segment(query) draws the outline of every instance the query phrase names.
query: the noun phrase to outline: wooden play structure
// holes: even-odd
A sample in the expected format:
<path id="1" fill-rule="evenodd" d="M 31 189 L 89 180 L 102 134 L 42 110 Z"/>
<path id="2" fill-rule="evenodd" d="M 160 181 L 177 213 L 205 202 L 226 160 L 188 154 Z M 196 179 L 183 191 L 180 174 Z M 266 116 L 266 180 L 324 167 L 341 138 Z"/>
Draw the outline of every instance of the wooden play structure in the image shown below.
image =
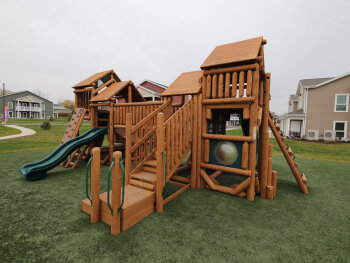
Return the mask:
<path id="1" fill-rule="evenodd" d="M 111 234 L 117 234 L 127 229 L 154 211 L 163 212 L 163 206 L 174 198 L 190 188 L 196 189 L 205 188 L 253 200 L 258 193 L 260 197 L 272 200 L 276 197 L 277 179 L 277 172 L 272 169 L 272 146 L 269 142 L 269 126 L 274 135 L 302 192 L 308 194 L 305 175 L 299 171 L 291 148 L 284 144 L 285 139 L 280 135 L 278 127 L 269 111 L 271 73 L 265 73 L 264 54 L 264 46 L 267 42 L 261 37 L 219 46 L 214 49 L 201 66 L 201 70 L 181 74 L 162 95 L 162 101 L 146 102 L 131 81 L 121 81 L 113 70 L 98 73 L 74 86 L 76 113 L 76 117 L 69 127 L 63 139 L 76 136 L 83 116 L 89 114 L 91 121 L 91 128 L 108 128 L 108 145 L 103 144 L 103 137 L 83 147 L 70 156 L 63 165 L 75 167 L 81 159 L 89 160 L 87 171 L 87 199 L 82 201 L 82 210 L 91 215 L 91 223 L 102 221 L 111 226 Z M 227 135 L 226 122 L 230 119 L 230 114 L 240 115 L 243 136 Z M 100 168 L 102 164 L 110 165 L 107 192 L 101 193 L 100 186 Z M 176 192 L 167 197 L 163 197 L 164 187 L 169 184 L 179 187 Z M 172 104 L 173 96 L 181 96 L 182 102 L 176 105 Z M 220 178 L 234 178 L 235 183 Z M 190 94 L 190 100 L 184 100 Z"/>

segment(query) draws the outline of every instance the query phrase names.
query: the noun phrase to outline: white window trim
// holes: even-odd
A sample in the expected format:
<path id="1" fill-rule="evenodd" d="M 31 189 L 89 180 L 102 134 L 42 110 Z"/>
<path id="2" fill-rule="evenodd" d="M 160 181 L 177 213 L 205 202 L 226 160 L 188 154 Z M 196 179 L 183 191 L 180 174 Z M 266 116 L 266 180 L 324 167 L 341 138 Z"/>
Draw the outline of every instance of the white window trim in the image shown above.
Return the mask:
<path id="1" fill-rule="evenodd" d="M 13 109 L 13 102 L 9 101 L 8 104 L 9 109 Z M 10 105 L 11 105 L 11 106 L 10 107 Z"/>
<path id="2" fill-rule="evenodd" d="M 334 108 L 334 112 L 348 112 L 349 98 L 349 93 L 344 93 L 340 94 L 335 94 L 335 101 Z M 343 96 L 345 95 L 346 97 L 346 109 L 347 110 L 343 111 L 336 110 L 337 102 L 337 97 L 339 96 Z"/>
<path id="3" fill-rule="evenodd" d="M 338 123 L 344 123 L 344 139 L 347 139 L 347 121 L 340 120 L 337 120 L 333 121 L 333 129 L 336 133 L 335 126 L 335 124 Z"/>
<path id="4" fill-rule="evenodd" d="M 41 117 L 43 119 L 45 119 L 45 114 L 46 113 L 42 112 Z"/>

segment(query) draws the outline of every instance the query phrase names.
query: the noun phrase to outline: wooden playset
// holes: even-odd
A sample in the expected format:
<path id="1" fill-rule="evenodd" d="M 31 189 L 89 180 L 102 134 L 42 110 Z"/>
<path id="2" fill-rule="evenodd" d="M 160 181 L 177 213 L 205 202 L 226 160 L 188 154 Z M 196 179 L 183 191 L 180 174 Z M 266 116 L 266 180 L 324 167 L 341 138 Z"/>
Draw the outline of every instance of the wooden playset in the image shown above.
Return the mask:
<path id="1" fill-rule="evenodd" d="M 108 145 L 103 145 L 104 135 L 75 151 L 61 165 L 76 167 L 82 159 L 89 160 L 87 168 L 86 189 L 87 199 L 82 201 L 82 210 L 91 215 L 91 223 L 102 221 L 111 226 L 111 233 L 116 234 L 126 230 L 154 211 L 162 213 L 165 204 L 188 189 L 206 188 L 224 193 L 246 198 L 252 202 L 256 195 L 271 200 L 276 196 L 277 172 L 272 169 L 272 146 L 269 142 L 269 126 L 274 135 L 302 192 L 308 194 L 306 176 L 299 171 L 291 148 L 284 144 L 285 139 L 280 135 L 279 128 L 269 111 L 271 73 L 265 73 L 264 54 L 264 46 L 267 42 L 261 37 L 239 42 L 217 46 L 201 65 L 201 70 L 181 74 L 162 95 L 162 101 L 146 102 L 131 81 L 121 81 L 113 70 L 98 73 L 74 86 L 76 110 L 64 136 L 62 142 L 77 136 L 82 120 L 87 113 L 90 117 L 92 128 L 108 128 Z M 243 136 L 227 135 L 226 124 L 231 114 L 239 114 Z M 110 165 L 108 177 L 108 190 L 102 194 L 100 190 L 100 164 Z M 168 184 L 179 187 L 178 191 L 163 199 L 163 189 Z M 236 183 L 227 185 L 219 179 L 221 175 L 231 175 L 237 179 Z M 181 96 L 182 100 L 180 104 L 172 105 L 173 96 Z M 184 97 L 189 95 L 190 99 L 186 102 Z"/>

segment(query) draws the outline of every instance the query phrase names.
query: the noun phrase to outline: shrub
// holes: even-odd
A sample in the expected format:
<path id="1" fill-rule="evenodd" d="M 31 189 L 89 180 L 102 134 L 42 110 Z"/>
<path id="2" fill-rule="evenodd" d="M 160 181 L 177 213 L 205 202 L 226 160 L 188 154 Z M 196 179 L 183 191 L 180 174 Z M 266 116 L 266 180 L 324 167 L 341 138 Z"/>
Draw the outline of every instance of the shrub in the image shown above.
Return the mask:
<path id="1" fill-rule="evenodd" d="M 40 127 L 45 130 L 49 130 L 51 127 L 50 123 L 46 121 L 44 121 L 41 125 Z"/>

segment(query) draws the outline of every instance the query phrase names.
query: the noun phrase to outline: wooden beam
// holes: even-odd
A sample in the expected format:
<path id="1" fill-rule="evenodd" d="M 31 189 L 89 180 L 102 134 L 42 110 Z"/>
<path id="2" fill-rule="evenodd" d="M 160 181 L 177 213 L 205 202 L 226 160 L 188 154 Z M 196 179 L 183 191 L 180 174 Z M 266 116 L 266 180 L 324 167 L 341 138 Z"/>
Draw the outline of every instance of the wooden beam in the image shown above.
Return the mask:
<path id="1" fill-rule="evenodd" d="M 223 104 L 240 103 L 251 103 L 255 100 L 254 99 L 253 97 L 240 97 L 238 98 L 228 98 L 212 99 L 208 99 L 202 100 L 202 103 L 205 104 Z"/>
<path id="2" fill-rule="evenodd" d="M 229 167 L 217 165 L 201 163 L 200 166 L 203 168 L 214 170 L 216 170 L 224 172 L 230 173 L 247 176 L 251 176 L 251 171 L 247 170 L 244 170 L 236 168 Z"/>
<path id="3" fill-rule="evenodd" d="M 202 138 L 208 139 L 219 140 L 237 141 L 238 142 L 252 142 L 253 140 L 253 138 L 249 136 L 234 136 L 228 135 L 214 134 L 210 134 L 204 133 L 206 134 L 202 134 Z"/>

